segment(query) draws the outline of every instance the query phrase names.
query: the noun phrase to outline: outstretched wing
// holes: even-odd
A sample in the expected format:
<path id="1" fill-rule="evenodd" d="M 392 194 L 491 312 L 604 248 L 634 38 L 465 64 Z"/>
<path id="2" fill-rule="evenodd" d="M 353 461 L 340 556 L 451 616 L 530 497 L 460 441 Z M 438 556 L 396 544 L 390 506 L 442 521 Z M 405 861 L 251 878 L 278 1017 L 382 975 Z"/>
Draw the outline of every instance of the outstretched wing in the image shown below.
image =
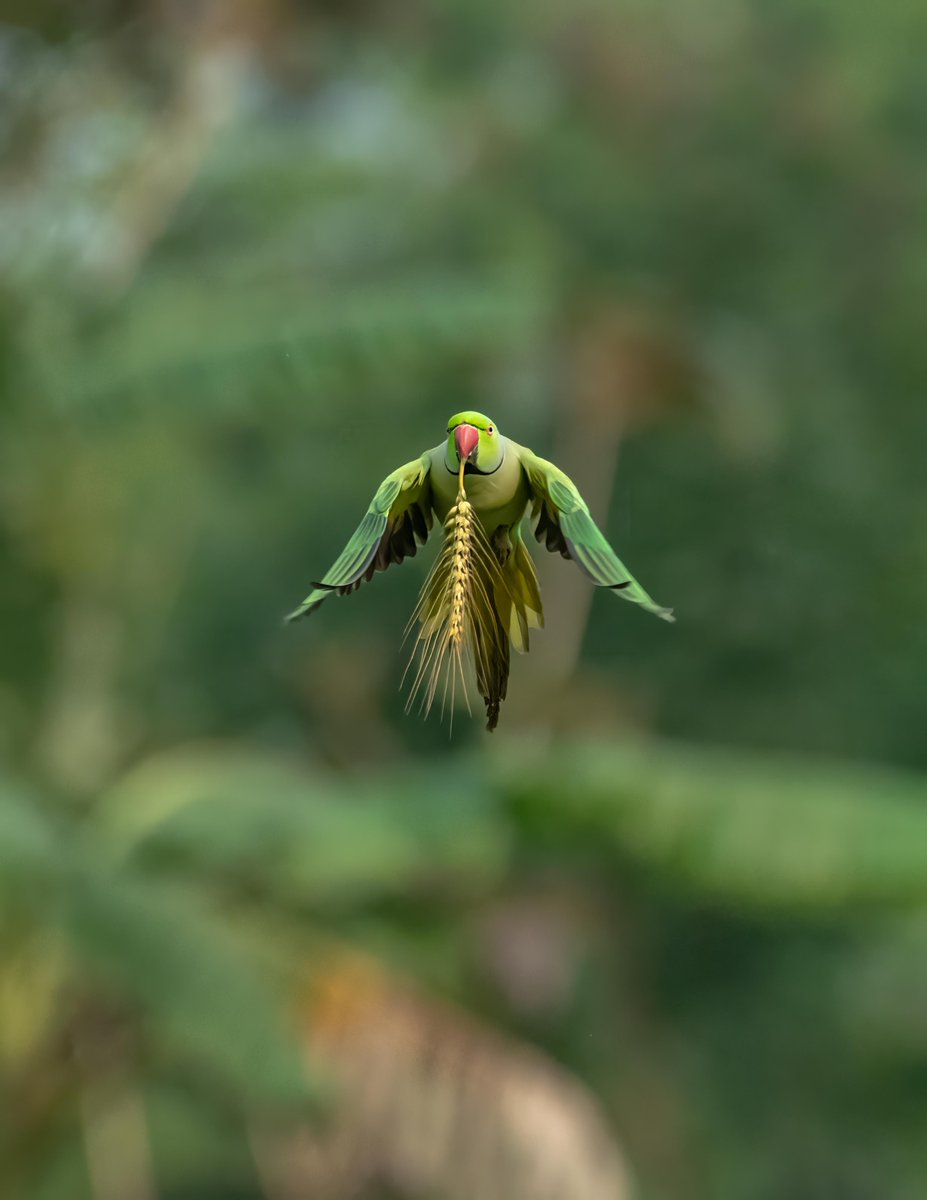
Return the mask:
<path id="1" fill-rule="evenodd" d="M 377 572 L 416 554 L 418 547 L 426 542 L 432 523 L 430 473 L 430 460 L 427 454 L 390 474 L 380 486 L 363 519 L 337 560 L 299 607 L 287 617 L 287 621 L 295 620 L 314 612 L 334 591 L 343 596 L 353 591 Z"/>
<path id="2" fill-rule="evenodd" d="M 533 503 L 533 516 L 536 520 L 535 535 L 548 549 L 574 561 L 596 586 L 608 588 L 665 620 L 674 621 L 672 610 L 658 606 L 622 563 L 592 519 L 587 506 L 569 477 L 553 464 L 520 447 L 519 455 L 529 486 Z"/>

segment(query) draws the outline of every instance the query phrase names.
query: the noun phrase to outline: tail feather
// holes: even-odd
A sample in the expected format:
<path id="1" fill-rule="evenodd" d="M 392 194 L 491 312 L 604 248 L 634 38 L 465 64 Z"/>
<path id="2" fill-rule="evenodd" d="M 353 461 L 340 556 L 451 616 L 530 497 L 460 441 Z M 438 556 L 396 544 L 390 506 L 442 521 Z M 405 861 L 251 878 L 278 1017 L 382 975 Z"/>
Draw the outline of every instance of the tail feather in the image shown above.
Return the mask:
<path id="1" fill-rule="evenodd" d="M 498 724 L 501 705 L 506 697 L 510 669 L 511 653 L 508 627 L 500 607 L 510 595 L 503 567 L 480 526 L 474 547 L 477 551 L 472 558 L 474 573 L 474 616 L 471 640 L 477 687 L 486 707 L 487 731 L 493 732 Z"/>
<path id="2" fill-rule="evenodd" d="M 501 575 L 502 586 L 496 587 L 496 603 L 502 624 L 515 649 L 521 654 L 530 649 L 529 638 L 531 629 L 544 628 L 544 617 L 539 585 L 533 561 L 528 550 L 520 536 L 515 536 L 510 554 L 502 566 Z"/>
<path id="3" fill-rule="evenodd" d="M 506 698 L 512 647 L 521 653 L 528 651 L 530 629 L 543 628 L 544 618 L 539 585 L 533 561 L 521 537 L 517 534 L 512 540 L 511 549 L 498 571 L 493 570 L 485 582 L 492 585 L 491 617 L 493 634 L 475 655 L 478 687 L 487 707 L 487 731 L 493 731 L 498 723 L 501 702 Z"/>
<path id="4" fill-rule="evenodd" d="M 533 562 L 518 532 L 512 537 L 490 539 L 462 490 L 446 521 L 444 547 L 423 589 L 408 628 L 419 627 L 408 675 L 411 680 L 409 707 L 418 699 L 425 716 L 438 698 L 453 708 L 457 684 L 464 686 L 464 657 L 472 661 L 477 687 L 486 707 L 487 731 L 493 731 L 498 725 L 501 706 L 506 698 L 513 646 L 519 651 L 528 650 L 529 630 L 543 626 L 543 608 Z"/>
<path id="5" fill-rule="evenodd" d="M 474 659 L 476 670 L 477 686 L 486 706 L 487 731 L 492 732 L 497 728 L 502 702 L 506 699 L 511 659 L 508 633 L 500 618 L 494 602 L 489 615 L 491 624 L 486 622 L 474 629 Z"/>
<path id="6" fill-rule="evenodd" d="M 420 625 L 408 674 L 411 678 L 409 707 L 418 699 L 426 716 L 440 693 L 443 707 L 449 702 L 452 708 L 458 683 L 464 685 L 464 660 L 468 650 L 472 659 L 479 688 L 486 705 L 490 730 L 497 724 L 501 702 L 505 698 L 509 669 L 509 641 L 495 602 L 502 568 L 474 511 L 462 490 L 446 521 L 444 547 L 424 587 L 409 626 Z"/>

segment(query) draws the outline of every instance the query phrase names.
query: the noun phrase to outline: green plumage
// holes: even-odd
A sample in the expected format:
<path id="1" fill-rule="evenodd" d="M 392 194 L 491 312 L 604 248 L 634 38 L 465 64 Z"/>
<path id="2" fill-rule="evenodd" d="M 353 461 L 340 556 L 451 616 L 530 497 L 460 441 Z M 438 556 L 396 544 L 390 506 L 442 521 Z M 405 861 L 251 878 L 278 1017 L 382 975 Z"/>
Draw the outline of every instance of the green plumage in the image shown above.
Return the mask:
<path id="1" fill-rule="evenodd" d="M 595 585 L 615 590 L 625 599 L 666 620 L 673 621 L 672 611 L 656 604 L 623 564 L 594 522 L 583 499 L 570 479 L 554 465 L 519 447 L 521 460 L 532 486 L 534 497 L 533 515 L 537 519 L 536 537 L 552 551 L 558 551 L 566 558 L 573 560 Z"/>
<path id="2" fill-rule="evenodd" d="M 672 611 L 657 605 L 616 556 L 572 481 L 557 467 L 501 435 L 493 423 L 481 413 L 466 412 L 450 419 L 447 441 L 391 474 L 380 486 L 365 515 L 340 556 L 288 620 L 294 620 L 313 612 L 332 594 L 349 594 L 376 573 L 417 554 L 437 516 L 444 529 L 443 549 L 423 589 L 411 625 L 418 625 L 410 707 L 417 697 L 427 714 L 439 694 L 453 705 L 457 688 L 464 685 L 465 662 L 472 662 L 478 690 L 486 703 L 488 729 L 494 729 L 506 694 L 512 645 L 520 652 L 528 651 L 530 629 L 543 627 L 543 607 L 534 566 L 522 536 L 523 517 L 530 511 L 537 540 L 577 564 L 595 585 L 605 588 L 671 622 Z"/>
<path id="3" fill-rule="evenodd" d="M 343 595 L 355 590 L 363 581 L 371 579 L 376 571 L 415 555 L 419 546 L 427 540 L 433 520 L 430 503 L 421 503 L 428 491 L 427 484 L 430 462 L 427 455 L 398 469 L 383 481 L 362 520 L 339 557 L 298 608 L 286 618 L 292 622 L 314 611 L 334 592 Z"/>

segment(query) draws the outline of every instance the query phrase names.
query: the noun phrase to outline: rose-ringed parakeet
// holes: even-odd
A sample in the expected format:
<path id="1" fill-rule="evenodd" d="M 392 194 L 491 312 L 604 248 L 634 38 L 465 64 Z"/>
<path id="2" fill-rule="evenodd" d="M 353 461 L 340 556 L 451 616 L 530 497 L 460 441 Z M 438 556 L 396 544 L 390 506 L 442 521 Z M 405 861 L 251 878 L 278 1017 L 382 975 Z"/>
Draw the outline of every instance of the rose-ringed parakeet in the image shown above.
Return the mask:
<path id="1" fill-rule="evenodd" d="M 410 627 L 418 623 L 417 658 L 410 666 L 413 700 L 420 695 L 425 712 L 429 711 L 443 679 L 445 700 L 463 680 L 465 654 L 472 657 L 478 689 L 486 705 L 488 730 L 495 729 L 507 688 L 511 647 L 527 652 L 530 629 L 543 627 L 543 608 L 533 562 L 523 539 L 523 518 L 530 509 L 536 540 L 576 563 L 594 585 L 605 588 L 670 622 L 673 612 L 656 604 L 622 564 L 590 516 L 589 510 L 572 481 L 556 466 L 502 435 L 495 423 L 481 413 L 463 411 L 450 419 L 446 441 L 390 474 L 379 487 L 363 519 L 338 559 L 288 620 L 311 614 L 332 594 L 346 595 L 387 567 L 415 555 L 437 517 L 444 527 L 444 546 L 420 596 Z"/>

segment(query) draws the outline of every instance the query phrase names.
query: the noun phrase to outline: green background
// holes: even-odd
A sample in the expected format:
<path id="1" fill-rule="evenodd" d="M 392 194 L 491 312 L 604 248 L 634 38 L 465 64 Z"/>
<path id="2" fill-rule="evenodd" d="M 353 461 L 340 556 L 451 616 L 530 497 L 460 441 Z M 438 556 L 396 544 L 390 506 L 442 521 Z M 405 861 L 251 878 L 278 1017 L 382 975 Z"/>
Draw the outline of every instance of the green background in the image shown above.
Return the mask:
<path id="1" fill-rule="evenodd" d="M 179 3 L 5 4 L 0 27 L 0 1117 L 0 1192 L 40 1200 L 282 1198 L 258 1171 L 242 1128 L 338 1118 L 324 1070 L 302 1064 L 291 1018 L 299 978 L 321 987 L 337 947 L 358 949 L 494 1044 L 538 1047 L 591 1090 L 645 1200 L 920 1200 L 927 1192 L 927 471 L 927 72 L 927 10 L 902 0 L 864 7 L 837 0 L 631 0 Z M 536 550 L 549 617 L 528 658 L 517 660 L 497 735 L 458 712 L 453 728 L 404 716 L 402 633 L 434 549 L 294 628 L 280 622 L 335 557 L 385 474 L 442 439 L 448 414 L 473 407 L 570 472 L 629 568 L 679 622 L 672 628 L 590 589 L 571 565 Z M 503 1186 L 492 1163 L 473 1197 L 547 1195 L 526 1173 Z M 381 1170 L 363 1196 L 417 1198 L 416 1186 Z M 457 1196 L 454 1158 L 428 1182 L 429 1196 Z M 461 1133 L 460 1160 L 481 1154 L 478 1130 Z M 117 1180 L 92 1167 L 100 1144 Z"/>

